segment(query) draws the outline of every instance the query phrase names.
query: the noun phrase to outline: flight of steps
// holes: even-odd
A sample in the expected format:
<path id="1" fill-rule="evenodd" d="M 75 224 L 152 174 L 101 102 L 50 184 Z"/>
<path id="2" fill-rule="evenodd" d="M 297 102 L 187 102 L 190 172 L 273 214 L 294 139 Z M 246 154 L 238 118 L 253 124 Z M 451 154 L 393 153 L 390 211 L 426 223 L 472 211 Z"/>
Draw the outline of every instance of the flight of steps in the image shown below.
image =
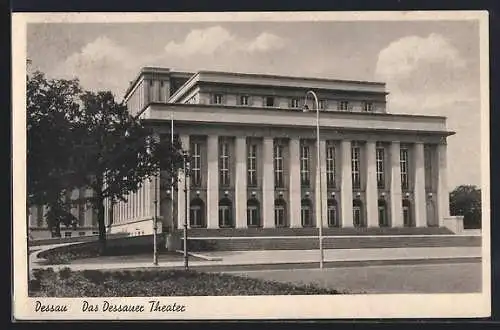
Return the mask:
<path id="1" fill-rule="evenodd" d="M 323 233 L 323 248 L 328 249 L 390 248 L 407 247 L 434 247 L 481 246 L 481 236 L 473 236 L 455 235 L 446 228 L 428 227 L 426 228 L 324 228 Z M 265 229 L 259 228 L 237 229 L 210 229 L 198 228 L 188 230 L 188 244 L 190 251 L 230 251 L 253 250 L 303 250 L 319 248 L 318 228 L 295 228 Z M 182 238 L 182 229 L 178 232 Z"/>

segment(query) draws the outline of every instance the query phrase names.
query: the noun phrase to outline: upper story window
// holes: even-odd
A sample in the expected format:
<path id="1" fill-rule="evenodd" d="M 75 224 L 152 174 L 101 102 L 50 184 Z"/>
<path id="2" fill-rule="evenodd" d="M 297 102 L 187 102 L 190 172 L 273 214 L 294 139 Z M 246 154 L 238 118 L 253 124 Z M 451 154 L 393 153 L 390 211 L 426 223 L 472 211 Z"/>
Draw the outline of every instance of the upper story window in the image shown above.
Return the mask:
<path id="1" fill-rule="evenodd" d="M 291 107 L 294 108 L 299 108 L 300 106 L 300 99 L 298 98 L 293 98 L 291 101 Z"/>
<path id="2" fill-rule="evenodd" d="M 283 163 L 284 165 L 283 156 L 283 146 L 278 144 L 277 143 L 274 147 L 274 175 L 275 187 L 279 188 L 283 188 L 284 186 L 284 182 Z"/>
<path id="3" fill-rule="evenodd" d="M 247 167 L 247 185 L 250 186 L 256 186 L 257 184 L 257 173 L 256 175 L 257 167 L 256 169 L 257 161 L 257 146 L 254 144 L 252 144 L 248 146 Z"/>
<path id="4" fill-rule="evenodd" d="M 191 176 L 191 180 L 192 185 L 197 186 L 201 185 L 201 151 L 200 144 L 198 143 L 193 143 L 191 146 L 192 151 L 191 152 L 192 157 Z"/>
<path id="5" fill-rule="evenodd" d="M 365 112 L 372 112 L 373 110 L 373 103 L 371 102 L 363 102 L 363 106 L 362 104 L 363 110 Z"/>
<path id="6" fill-rule="evenodd" d="M 383 147 L 380 147 L 376 148 L 376 169 L 377 187 L 380 189 L 384 189 L 385 187 L 384 163 L 385 156 L 384 153 L 384 149 Z"/>
<path id="7" fill-rule="evenodd" d="M 403 190 L 407 190 L 409 187 L 408 173 L 409 153 L 407 148 L 403 146 L 400 150 L 400 160 L 401 180 L 401 185 Z"/>
<path id="8" fill-rule="evenodd" d="M 338 104 L 338 110 L 345 111 L 347 111 L 349 108 L 349 102 L 347 101 L 339 101 Z"/>
<path id="9" fill-rule="evenodd" d="M 325 100 L 319 100 L 319 109 L 322 110 L 323 110 L 327 108 L 327 101 Z"/>
<path id="10" fill-rule="evenodd" d="M 302 145 L 300 151 L 300 169 L 301 185 L 304 186 L 309 186 L 310 182 L 310 172 L 309 157 L 310 151 L 309 146 L 305 145 Z"/>
<path id="11" fill-rule="evenodd" d="M 228 143 L 222 143 L 221 145 L 219 158 L 220 162 L 220 178 L 219 176 L 221 186 L 227 186 L 230 184 L 229 157 L 229 147 Z"/>
<path id="12" fill-rule="evenodd" d="M 221 94 L 214 94 L 213 96 L 212 103 L 215 104 L 222 104 L 223 99 L 223 95 Z"/>
<path id="13" fill-rule="evenodd" d="M 326 165 L 327 185 L 329 187 L 335 187 L 335 148 L 332 146 L 327 146 L 326 151 Z"/>
<path id="14" fill-rule="evenodd" d="M 274 107 L 275 101 L 274 97 L 266 97 L 265 100 L 265 106 L 270 107 Z"/>
<path id="15" fill-rule="evenodd" d="M 249 96 L 245 95 L 241 95 L 243 96 L 240 96 L 240 105 L 249 105 Z"/>
<path id="16" fill-rule="evenodd" d="M 360 147 L 357 145 L 353 145 L 351 148 L 351 152 L 352 174 L 352 185 L 354 189 L 359 189 L 361 185 L 360 174 Z"/>

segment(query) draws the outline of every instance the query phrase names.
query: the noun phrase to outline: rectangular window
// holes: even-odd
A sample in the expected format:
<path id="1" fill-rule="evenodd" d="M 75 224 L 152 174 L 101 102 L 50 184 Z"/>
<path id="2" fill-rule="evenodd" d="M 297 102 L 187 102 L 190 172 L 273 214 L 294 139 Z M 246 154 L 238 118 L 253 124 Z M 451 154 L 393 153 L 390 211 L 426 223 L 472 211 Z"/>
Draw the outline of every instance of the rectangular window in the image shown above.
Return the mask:
<path id="1" fill-rule="evenodd" d="M 222 104 L 223 95 L 221 94 L 214 94 L 213 97 L 212 103 L 215 104 Z"/>
<path id="2" fill-rule="evenodd" d="M 327 211 L 328 225 L 331 227 L 338 227 L 339 225 L 337 217 L 337 207 L 334 205 L 329 205 Z"/>
<path id="3" fill-rule="evenodd" d="M 327 185 L 330 189 L 335 187 L 335 148 L 332 146 L 327 146 L 326 153 L 326 167 Z"/>
<path id="4" fill-rule="evenodd" d="M 247 185 L 250 186 L 256 186 L 257 184 L 257 176 L 256 172 L 257 158 L 257 146 L 253 144 L 248 146 L 247 167 Z"/>
<path id="5" fill-rule="evenodd" d="M 265 100 L 265 105 L 268 107 L 274 107 L 274 97 L 266 97 Z"/>
<path id="6" fill-rule="evenodd" d="M 291 108 L 299 108 L 300 106 L 300 100 L 297 98 L 293 98 L 291 101 Z"/>
<path id="7" fill-rule="evenodd" d="M 191 146 L 192 163 L 191 166 L 191 184 L 194 186 L 200 186 L 201 184 L 201 148 L 199 143 L 193 143 Z"/>
<path id="8" fill-rule="evenodd" d="M 249 206 L 247 209 L 247 225 L 252 227 L 256 227 L 260 225 L 258 207 L 256 206 Z"/>
<path id="9" fill-rule="evenodd" d="M 319 109 L 323 110 L 327 108 L 327 101 L 325 100 L 319 100 Z"/>
<path id="10" fill-rule="evenodd" d="M 372 112 L 373 110 L 373 103 L 371 102 L 363 102 L 363 111 L 368 112 Z"/>
<path id="11" fill-rule="evenodd" d="M 241 95 L 243 96 L 240 96 L 240 105 L 249 105 L 249 96 L 245 95 Z"/>
<path id="12" fill-rule="evenodd" d="M 360 147 L 358 146 L 353 146 L 351 149 L 352 172 L 352 184 L 354 189 L 360 189 L 361 184 L 360 179 Z"/>
<path id="13" fill-rule="evenodd" d="M 377 187 L 380 189 L 384 189 L 385 187 L 384 163 L 385 156 L 384 153 L 384 148 L 381 147 L 376 149 L 376 169 Z"/>
<path id="14" fill-rule="evenodd" d="M 309 157 L 310 151 L 309 146 L 306 145 L 302 145 L 300 151 L 300 169 L 301 185 L 304 186 L 309 186 L 310 182 L 310 170 Z"/>
<path id="15" fill-rule="evenodd" d="M 401 185 L 403 190 L 407 190 L 409 188 L 408 175 L 408 149 L 406 148 L 401 148 L 400 151 L 400 160 L 401 180 Z"/>
<path id="16" fill-rule="evenodd" d="M 286 226 L 285 219 L 285 209 L 282 205 L 278 205 L 276 206 L 275 207 L 275 226 L 278 227 L 284 227 Z"/>
<path id="17" fill-rule="evenodd" d="M 283 146 L 281 145 L 275 145 L 274 150 L 274 173 L 275 187 L 278 188 L 283 188 L 284 186 L 283 173 Z"/>
<path id="18" fill-rule="evenodd" d="M 220 151 L 220 165 L 219 163 L 220 171 L 220 185 L 223 186 L 227 186 L 230 184 L 229 169 L 229 147 L 227 143 L 223 143 L 221 146 Z"/>
<path id="19" fill-rule="evenodd" d="M 339 101 L 338 104 L 338 110 L 343 111 L 347 111 L 349 107 L 349 105 L 348 101 Z"/>

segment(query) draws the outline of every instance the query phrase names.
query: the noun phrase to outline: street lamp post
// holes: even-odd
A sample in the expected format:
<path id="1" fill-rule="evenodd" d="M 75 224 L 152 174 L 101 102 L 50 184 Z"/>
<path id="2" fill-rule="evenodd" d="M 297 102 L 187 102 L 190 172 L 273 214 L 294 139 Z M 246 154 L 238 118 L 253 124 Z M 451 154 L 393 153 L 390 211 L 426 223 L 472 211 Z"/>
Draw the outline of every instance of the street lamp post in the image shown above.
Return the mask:
<path id="1" fill-rule="evenodd" d="M 189 175 L 190 165 L 187 153 L 184 153 L 184 198 L 185 202 L 184 209 L 184 240 L 183 238 L 184 246 L 184 266 L 185 270 L 189 270 L 188 261 L 188 250 L 187 246 L 188 242 L 187 243 L 188 233 L 188 183 L 187 183 Z"/>
<path id="2" fill-rule="evenodd" d="M 316 148 L 317 160 L 316 164 L 317 168 L 319 195 L 316 199 L 319 199 L 319 210 L 318 214 L 319 226 L 319 240 L 320 262 L 320 269 L 322 269 L 324 265 L 323 237 L 323 212 L 322 189 L 321 169 L 320 158 L 320 139 L 319 102 L 317 96 L 315 92 L 309 89 L 306 93 L 304 108 L 304 112 L 307 112 L 309 110 L 307 104 L 307 98 L 308 94 L 312 95 L 314 99 L 316 111 L 316 140 L 317 144 Z"/>
<path id="3" fill-rule="evenodd" d="M 154 179 L 154 213 L 153 222 L 154 220 L 153 229 L 153 242 L 154 248 L 153 263 L 156 267 L 158 264 L 158 252 L 157 243 L 158 211 L 158 189 L 157 191 L 158 185 L 158 175 L 155 174 Z"/>

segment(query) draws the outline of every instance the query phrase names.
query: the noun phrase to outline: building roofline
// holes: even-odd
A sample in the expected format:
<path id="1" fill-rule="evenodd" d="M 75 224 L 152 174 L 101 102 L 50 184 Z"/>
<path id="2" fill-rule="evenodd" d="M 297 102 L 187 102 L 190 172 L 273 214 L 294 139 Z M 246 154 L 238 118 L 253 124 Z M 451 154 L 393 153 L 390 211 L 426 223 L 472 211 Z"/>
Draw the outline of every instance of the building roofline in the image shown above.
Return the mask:
<path id="1" fill-rule="evenodd" d="M 146 105 L 143 110 L 150 106 L 165 106 L 170 107 L 174 106 L 185 107 L 213 108 L 218 108 L 235 109 L 239 110 L 244 109 L 254 109 L 262 110 L 280 112 L 288 112 L 292 113 L 300 112 L 300 110 L 294 109 L 285 108 L 263 107 L 256 107 L 252 106 L 250 107 L 229 105 L 195 104 L 171 103 L 151 102 Z M 411 114 L 388 113 L 368 112 L 342 111 L 337 110 L 333 110 L 325 111 L 323 110 L 319 112 L 324 115 L 333 114 L 342 114 L 358 116 L 368 116 L 391 117 L 401 117 L 405 118 L 426 119 L 443 120 L 447 120 L 447 117 L 443 116 Z"/>

